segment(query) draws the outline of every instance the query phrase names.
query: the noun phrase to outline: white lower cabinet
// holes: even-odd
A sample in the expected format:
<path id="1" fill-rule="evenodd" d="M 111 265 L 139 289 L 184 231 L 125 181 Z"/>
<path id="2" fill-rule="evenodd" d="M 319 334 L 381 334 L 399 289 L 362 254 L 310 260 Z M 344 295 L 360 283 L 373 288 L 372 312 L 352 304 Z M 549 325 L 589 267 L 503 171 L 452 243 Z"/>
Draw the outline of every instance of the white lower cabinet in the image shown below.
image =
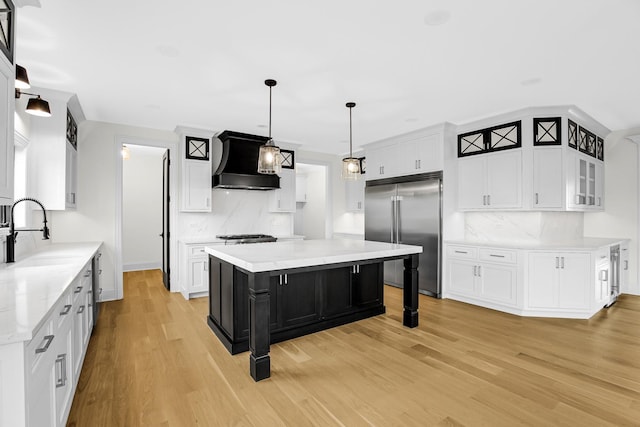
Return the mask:
<path id="1" fill-rule="evenodd" d="M 447 267 L 448 275 L 447 279 L 448 293 L 467 299 L 484 301 L 502 306 L 515 307 L 518 301 L 518 251 L 507 251 L 499 249 L 464 246 L 448 246 L 447 251 Z"/>
<path id="2" fill-rule="evenodd" d="M 209 291 L 209 257 L 204 248 L 207 246 L 219 245 L 224 243 L 216 242 L 188 243 L 180 242 L 180 264 L 181 268 L 180 281 L 181 292 L 185 299 L 189 299 L 194 297 L 207 296 Z"/>
<path id="3" fill-rule="evenodd" d="M 465 302 L 524 316 L 558 317 L 587 319 L 609 303 L 611 296 L 610 245 L 580 250 L 543 250 L 490 247 L 479 245 L 475 246 L 450 242 L 445 245 L 445 279 L 443 283 L 443 296 Z M 625 272 L 628 267 L 624 249 L 628 243 L 621 242 L 620 280 L 625 285 Z"/>
<path id="4" fill-rule="evenodd" d="M 619 267 L 620 275 L 619 279 L 620 281 L 620 292 L 629 292 L 628 286 L 629 286 L 629 242 L 625 242 L 620 244 L 620 263 Z"/>
<path id="5" fill-rule="evenodd" d="M 528 300 L 528 307 L 534 309 L 554 309 L 571 310 L 576 309 L 589 310 L 589 292 L 591 280 L 592 262 L 590 253 L 552 252 L 529 253 Z"/>

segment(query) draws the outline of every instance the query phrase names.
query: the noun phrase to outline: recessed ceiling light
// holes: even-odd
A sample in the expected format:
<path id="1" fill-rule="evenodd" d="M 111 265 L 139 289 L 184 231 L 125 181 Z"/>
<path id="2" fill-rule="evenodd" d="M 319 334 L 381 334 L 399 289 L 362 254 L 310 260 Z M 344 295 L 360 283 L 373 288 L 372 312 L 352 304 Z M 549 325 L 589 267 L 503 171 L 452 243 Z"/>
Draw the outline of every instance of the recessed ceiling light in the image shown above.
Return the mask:
<path id="1" fill-rule="evenodd" d="M 424 19 L 424 23 L 429 26 L 438 26 L 446 23 L 451 19 L 451 14 L 448 10 L 441 9 L 435 10 L 430 12 L 425 15 Z"/>
<path id="2" fill-rule="evenodd" d="M 538 77 L 534 77 L 536 78 L 524 79 L 526 80 L 521 81 L 521 85 L 526 86 L 530 86 L 538 84 L 542 81 L 542 79 Z"/>

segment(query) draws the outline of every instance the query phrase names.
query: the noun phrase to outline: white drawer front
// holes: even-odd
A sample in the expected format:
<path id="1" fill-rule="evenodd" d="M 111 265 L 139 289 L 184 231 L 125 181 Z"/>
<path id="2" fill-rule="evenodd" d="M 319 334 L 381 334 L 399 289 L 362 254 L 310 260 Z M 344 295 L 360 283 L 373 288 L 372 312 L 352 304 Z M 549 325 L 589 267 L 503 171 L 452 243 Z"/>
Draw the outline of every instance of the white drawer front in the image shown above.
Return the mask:
<path id="1" fill-rule="evenodd" d="M 205 256 L 207 255 L 204 249 L 206 247 L 203 245 L 201 246 L 190 246 L 189 249 L 189 257 L 201 256 Z"/>
<path id="2" fill-rule="evenodd" d="M 479 252 L 479 259 L 485 261 L 495 262 L 512 263 L 517 263 L 517 252 L 512 250 L 507 250 L 488 248 L 482 248 Z"/>
<path id="3" fill-rule="evenodd" d="M 447 256 L 452 257 L 463 259 L 477 259 L 477 248 L 473 247 L 462 246 L 449 245 L 447 248 Z"/>

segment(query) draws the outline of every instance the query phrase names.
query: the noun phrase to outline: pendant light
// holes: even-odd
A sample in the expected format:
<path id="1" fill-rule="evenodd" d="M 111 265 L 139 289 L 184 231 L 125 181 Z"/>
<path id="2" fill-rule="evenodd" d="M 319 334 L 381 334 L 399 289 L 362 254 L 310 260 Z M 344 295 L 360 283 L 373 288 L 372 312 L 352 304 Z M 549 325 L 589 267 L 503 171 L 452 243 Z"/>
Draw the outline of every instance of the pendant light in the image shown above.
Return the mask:
<path id="1" fill-rule="evenodd" d="M 352 152 L 352 109 L 356 104 L 353 102 L 347 102 L 345 106 L 349 108 L 349 127 L 350 131 L 349 140 L 350 147 L 349 156 L 343 159 L 342 170 L 342 178 L 346 180 L 357 180 L 361 174 L 360 167 L 360 162 L 358 158 L 354 158 Z"/>
<path id="2" fill-rule="evenodd" d="M 25 111 L 32 115 L 42 117 L 50 117 L 51 115 L 49 104 L 46 100 L 42 99 L 41 96 L 36 94 L 25 92 L 22 90 L 31 88 L 26 69 L 16 63 L 15 92 L 15 98 L 18 99 L 23 94 L 38 97 L 36 98 L 29 98 Z"/>
<path id="3" fill-rule="evenodd" d="M 272 97 L 272 87 L 278 83 L 272 79 L 265 80 L 265 85 L 269 87 L 269 138 L 267 142 L 260 147 L 258 161 L 258 173 L 263 174 L 279 174 L 281 171 L 281 161 L 280 148 L 275 145 L 271 135 L 271 119 Z"/>

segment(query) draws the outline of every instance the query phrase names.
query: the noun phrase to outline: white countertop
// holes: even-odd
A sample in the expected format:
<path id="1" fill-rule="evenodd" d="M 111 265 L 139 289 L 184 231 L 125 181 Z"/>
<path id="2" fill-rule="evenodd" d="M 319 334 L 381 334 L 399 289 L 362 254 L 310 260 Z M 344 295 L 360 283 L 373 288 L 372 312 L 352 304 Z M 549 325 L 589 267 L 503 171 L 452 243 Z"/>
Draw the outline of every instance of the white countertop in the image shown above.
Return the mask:
<path id="1" fill-rule="evenodd" d="M 329 264 L 357 261 L 422 253 L 422 247 L 418 246 L 359 240 L 337 239 L 333 240 L 297 240 L 278 242 L 206 247 L 205 251 L 209 254 L 251 272 L 262 272 Z"/>
<path id="2" fill-rule="evenodd" d="M 602 247 L 622 243 L 629 239 L 617 238 L 596 238 L 584 237 L 584 238 L 566 241 L 550 242 L 518 242 L 496 241 L 453 240 L 448 240 L 444 242 L 448 244 L 453 244 L 499 248 L 535 250 L 594 250 Z"/>
<path id="3" fill-rule="evenodd" d="M 78 275 L 86 264 L 98 250 L 101 242 L 88 242 L 86 243 L 52 244 L 43 249 L 28 255 L 23 259 L 11 264 L 0 264 L 0 345 L 30 340 L 41 325 L 43 321 L 54 307 L 63 293 Z"/>
<path id="4" fill-rule="evenodd" d="M 226 240 L 216 238 L 215 236 L 195 236 L 193 237 L 185 237 L 180 239 L 179 242 L 185 244 L 224 244 Z M 302 240 L 306 236 L 298 235 L 274 235 L 277 239 L 282 240 Z M 232 234 L 241 234 L 239 233 L 229 233 Z M 253 234 L 260 234 L 258 233 L 250 233 Z"/>

